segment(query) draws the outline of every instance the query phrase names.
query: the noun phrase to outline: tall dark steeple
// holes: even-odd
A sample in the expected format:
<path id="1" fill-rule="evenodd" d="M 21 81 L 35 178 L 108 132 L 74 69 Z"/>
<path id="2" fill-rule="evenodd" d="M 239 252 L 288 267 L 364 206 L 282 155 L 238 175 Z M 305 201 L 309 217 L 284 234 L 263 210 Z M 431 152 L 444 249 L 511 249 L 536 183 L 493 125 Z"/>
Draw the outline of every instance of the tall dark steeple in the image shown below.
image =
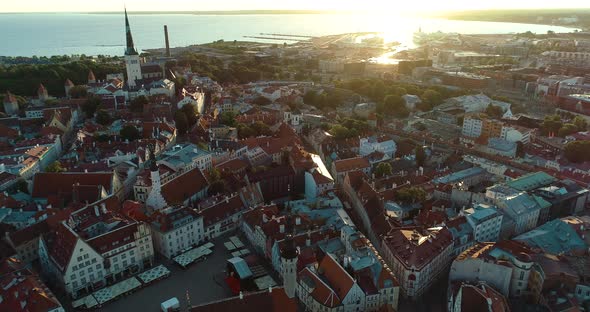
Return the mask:
<path id="1" fill-rule="evenodd" d="M 125 7 L 125 17 L 126 37 L 126 46 L 125 55 L 138 55 L 138 53 L 135 48 L 134 45 L 133 39 L 130 27 L 127 12 Z"/>

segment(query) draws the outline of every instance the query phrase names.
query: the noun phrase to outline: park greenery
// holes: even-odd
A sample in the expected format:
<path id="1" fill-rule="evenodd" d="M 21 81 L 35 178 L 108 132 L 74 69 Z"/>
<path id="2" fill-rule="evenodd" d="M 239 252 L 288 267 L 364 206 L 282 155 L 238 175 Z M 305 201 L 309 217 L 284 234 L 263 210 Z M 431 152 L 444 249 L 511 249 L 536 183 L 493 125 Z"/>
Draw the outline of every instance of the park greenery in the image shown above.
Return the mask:
<path id="1" fill-rule="evenodd" d="M 188 130 L 194 126 L 198 122 L 197 109 L 195 105 L 191 104 L 186 104 L 180 109 L 176 111 L 174 118 L 175 123 L 177 130 L 180 135 L 186 134 Z"/>
<path id="2" fill-rule="evenodd" d="M 54 161 L 45 168 L 45 172 L 56 173 L 63 172 L 67 171 L 66 170 L 59 161 Z"/>
<path id="3" fill-rule="evenodd" d="M 120 131 L 120 135 L 121 139 L 131 142 L 141 138 L 141 135 L 138 129 L 134 125 L 128 124 L 123 127 Z"/>
<path id="4" fill-rule="evenodd" d="M 588 127 L 587 121 L 583 118 L 579 116 L 565 116 L 570 118 L 564 121 L 560 115 L 550 115 L 545 117 L 543 122 L 541 125 L 541 131 L 543 135 L 550 136 L 554 136 L 565 137 L 572 134 L 582 131 L 586 131 Z"/>
<path id="5" fill-rule="evenodd" d="M 401 189 L 396 192 L 396 199 L 400 202 L 404 204 L 412 204 L 419 203 L 425 201 L 427 194 L 425 190 L 420 187 L 412 186 L 410 187 L 406 187 Z"/>
<path id="6" fill-rule="evenodd" d="M 443 103 L 446 99 L 471 93 L 471 90 L 463 90 L 451 89 L 440 86 L 430 86 L 426 87 L 413 84 L 397 82 L 381 79 L 353 79 L 351 80 L 337 83 L 337 87 L 353 91 L 368 98 L 377 104 L 377 113 L 386 116 L 390 116 L 400 118 L 404 118 L 408 116 L 410 112 L 406 106 L 402 96 L 408 94 L 419 96 L 422 102 L 418 104 L 416 108 L 421 111 L 429 111 L 434 107 Z"/>
<path id="7" fill-rule="evenodd" d="M 39 85 L 42 84 L 46 87 L 50 95 L 59 96 L 65 96 L 64 82 L 69 78 L 75 85 L 87 84 L 88 73 L 92 70 L 98 79 L 105 79 L 107 74 L 125 72 L 124 65 L 121 61 L 113 61 L 109 59 L 103 62 L 87 60 L 74 61 L 56 64 L 52 63 L 48 64 L 21 64 L 8 66 L 0 65 L 0 93 L 4 94 L 8 91 L 18 95 L 27 96 L 32 96 L 36 95 Z M 83 97 L 81 94 L 74 92 L 75 97 Z"/>
<path id="8" fill-rule="evenodd" d="M 334 125 L 330 128 L 329 133 L 337 139 L 346 139 L 350 138 L 357 137 L 361 134 L 367 131 L 369 127 L 367 122 L 363 120 L 356 119 L 350 118 L 345 118 L 339 123 Z"/>
<path id="9" fill-rule="evenodd" d="M 376 177 L 380 178 L 386 176 L 388 176 L 392 174 L 392 168 L 391 164 L 383 162 L 377 165 L 374 172 Z"/>

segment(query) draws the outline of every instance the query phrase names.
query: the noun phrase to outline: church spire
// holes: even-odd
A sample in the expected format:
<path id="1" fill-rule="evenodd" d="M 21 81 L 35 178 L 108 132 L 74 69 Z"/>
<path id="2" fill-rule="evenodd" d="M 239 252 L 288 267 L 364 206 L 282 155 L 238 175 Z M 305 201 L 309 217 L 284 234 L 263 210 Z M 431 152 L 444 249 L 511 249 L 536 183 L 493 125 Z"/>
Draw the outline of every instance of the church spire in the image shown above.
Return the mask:
<path id="1" fill-rule="evenodd" d="M 130 27 L 127 12 L 125 7 L 125 17 L 126 37 L 126 46 L 125 55 L 136 55 L 138 54 L 134 46 L 133 38 L 132 35 Z"/>

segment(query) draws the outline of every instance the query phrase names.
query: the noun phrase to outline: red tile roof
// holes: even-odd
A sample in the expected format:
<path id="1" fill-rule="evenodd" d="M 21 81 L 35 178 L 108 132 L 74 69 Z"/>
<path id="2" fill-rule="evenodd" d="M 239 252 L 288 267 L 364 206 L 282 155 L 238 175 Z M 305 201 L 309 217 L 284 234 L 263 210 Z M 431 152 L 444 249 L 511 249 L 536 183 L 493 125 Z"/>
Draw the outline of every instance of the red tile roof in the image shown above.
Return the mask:
<path id="1" fill-rule="evenodd" d="M 162 211 L 157 211 L 150 216 L 152 224 L 156 226 L 161 232 L 167 232 L 174 229 L 175 221 L 185 218 L 191 218 L 191 220 L 196 220 L 199 216 L 198 212 L 192 208 L 187 207 L 183 206 L 178 206 L 170 210 Z"/>
<path id="2" fill-rule="evenodd" d="M 99 253 L 103 254 L 110 251 L 135 241 L 135 233 L 138 232 L 138 224 L 134 222 L 127 225 L 91 239 L 87 240 L 87 242 L 93 249 Z"/>
<path id="3" fill-rule="evenodd" d="M 78 236 L 65 225 L 63 221 L 56 226 L 54 230 L 53 235 L 49 235 L 47 242 L 49 254 L 50 257 L 61 271 L 64 273 L 69 263 L 75 247 L 78 240 Z"/>
<path id="4" fill-rule="evenodd" d="M 355 157 L 357 158 L 352 158 L 340 160 L 336 160 L 334 163 L 337 172 L 345 172 L 362 169 L 371 167 L 370 166 L 370 164 L 368 160 L 364 158 L 360 157 Z"/>
<path id="5" fill-rule="evenodd" d="M 5 138 L 15 139 L 19 135 L 19 131 L 18 131 L 3 124 L 0 124 L 0 137 Z"/>
<path id="6" fill-rule="evenodd" d="M 181 204 L 189 198 L 208 187 L 208 181 L 198 167 L 197 167 L 176 177 L 163 185 L 162 186 L 162 195 L 168 204 Z"/>
<path id="7" fill-rule="evenodd" d="M 308 268 L 304 268 L 298 275 L 299 283 L 311 283 L 313 286 L 313 290 L 311 294 L 315 301 L 327 307 L 332 308 L 336 307 L 341 305 L 341 299 L 336 292 L 321 279 Z"/>
<path id="8" fill-rule="evenodd" d="M 344 299 L 355 283 L 354 279 L 348 273 L 331 255 L 327 254 L 321 261 L 318 269 L 326 279 L 333 289 L 335 288 L 339 298 Z"/>
<path id="9" fill-rule="evenodd" d="M 435 231 L 429 231 L 419 227 L 410 227 L 408 228 L 402 228 L 393 230 L 388 236 L 383 239 L 385 243 L 393 255 L 406 267 L 415 267 L 419 270 L 436 257 L 445 249 L 453 244 L 452 236 L 449 230 L 445 228 Z"/>
<path id="10" fill-rule="evenodd" d="M 34 274 L 28 269 L 17 259 L 13 258 L 7 258 L 0 265 L 0 298 L 3 298 L 0 302 L 0 311 L 21 312 L 45 312 L 54 310 L 60 308 L 61 305 L 54 295 L 40 279 L 37 275 Z"/>
<path id="11" fill-rule="evenodd" d="M 81 185 L 92 185 L 96 186 L 101 185 L 109 192 L 111 192 L 113 187 L 113 173 L 72 173 L 68 172 L 62 173 L 50 173 L 45 172 L 41 173 L 38 173 L 34 176 L 32 197 L 37 198 L 46 198 L 52 195 L 57 195 L 61 194 L 65 197 L 70 198 L 73 191 L 73 186 L 78 183 Z"/>
<path id="12" fill-rule="evenodd" d="M 460 287 L 462 293 L 461 300 L 461 311 L 470 312 L 490 311 L 491 312 L 505 312 L 510 311 L 510 308 L 507 299 L 500 293 L 489 286 L 484 284 L 476 285 L 463 284 Z"/>
<path id="13" fill-rule="evenodd" d="M 208 208 L 201 210 L 200 212 L 203 217 L 205 227 L 212 225 L 246 209 L 246 207 L 242 200 L 237 194 L 232 197 L 227 199 L 223 199 L 216 204 Z"/>

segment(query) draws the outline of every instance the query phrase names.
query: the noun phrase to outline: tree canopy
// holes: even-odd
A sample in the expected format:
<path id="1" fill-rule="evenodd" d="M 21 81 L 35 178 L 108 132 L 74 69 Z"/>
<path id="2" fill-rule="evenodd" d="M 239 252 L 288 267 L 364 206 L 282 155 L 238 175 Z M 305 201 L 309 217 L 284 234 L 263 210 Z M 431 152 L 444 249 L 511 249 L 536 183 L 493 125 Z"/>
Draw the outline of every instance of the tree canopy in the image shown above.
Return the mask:
<path id="1" fill-rule="evenodd" d="M 412 204 L 416 203 L 423 202 L 426 198 L 427 193 L 420 187 L 411 186 L 411 187 L 402 188 L 396 192 L 396 199 L 400 201 L 401 203 L 406 204 Z"/>
<path id="2" fill-rule="evenodd" d="M 96 114 L 96 122 L 104 126 L 109 125 L 112 121 L 111 115 L 105 110 L 101 109 L 102 110 L 98 110 Z"/>
<path id="3" fill-rule="evenodd" d="M 120 135 L 121 139 L 131 141 L 129 142 L 134 141 L 141 138 L 141 135 L 139 131 L 135 126 L 128 124 L 123 127 L 120 131 Z"/>
<path id="4" fill-rule="evenodd" d="M 392 174 L 392 168 L 391 164 L 382 162 L 377 165 L 374 172 L 376 177 L 380 178 L 381 177 L 388 176 Z"/>
<path id="5" fill-rule="evenodd" d="M 188 120 L 185 114 L 180 110 L 177 110 L 174 117 L 175 122 L 175 126 L 177 129 L 178 133 L 182 135 L 186 133 L 188 129 L 189 125 L 188 124 Z"/>
<path id="6" fill-rule="evenodd" d="M 575 163 L 579 163 L 587 161 L 590 161 L 590 141 L 573 141 L 568 143 L 567 143 L 564 149 L 564 154 L 566 158 L 570 161 Z"/>
<path id="7" fill-rule="evenodd" d="M 54 162 L 48 165 L 45 169 L 46 172 L 50 172 L 54 173 L 65 172 L 66 170 L 59 161 L 54 161 Z"/>

